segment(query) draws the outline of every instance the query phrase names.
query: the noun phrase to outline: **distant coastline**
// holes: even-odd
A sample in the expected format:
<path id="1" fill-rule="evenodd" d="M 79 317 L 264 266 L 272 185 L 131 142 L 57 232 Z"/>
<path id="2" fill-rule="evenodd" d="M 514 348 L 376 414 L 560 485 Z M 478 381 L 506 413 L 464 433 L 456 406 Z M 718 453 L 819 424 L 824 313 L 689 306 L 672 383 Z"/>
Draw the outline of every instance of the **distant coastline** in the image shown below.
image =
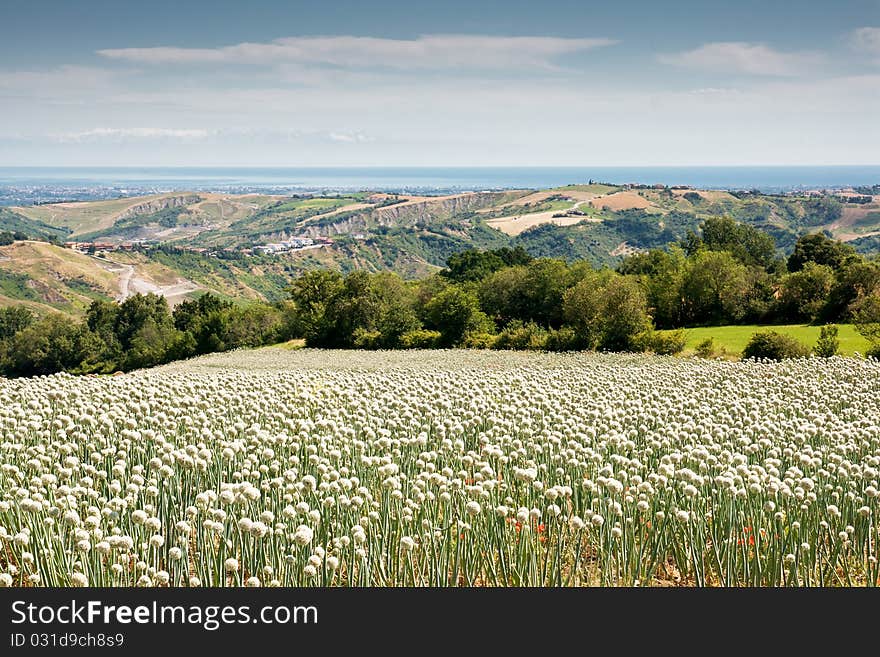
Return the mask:
<path id="1" fill-rule="evenodd" d="M 707 189 L 757 189 L 765 193 L 818 189 L 834 189 L 880 183 L 880 165 L 859 166 L 698 166 L 676 167 L 338 167 L 318 168 L 254 167 L 0 167 L 0 204 L 11 205 L 25 201 L 58 200 L 67 192 L 79 199 L 179 190 L 282 193 L 370 190 L 434 193 L 521 188 L 539 189 L 595 181 L 623 184 L 628 183 L 683 185 Z"/>

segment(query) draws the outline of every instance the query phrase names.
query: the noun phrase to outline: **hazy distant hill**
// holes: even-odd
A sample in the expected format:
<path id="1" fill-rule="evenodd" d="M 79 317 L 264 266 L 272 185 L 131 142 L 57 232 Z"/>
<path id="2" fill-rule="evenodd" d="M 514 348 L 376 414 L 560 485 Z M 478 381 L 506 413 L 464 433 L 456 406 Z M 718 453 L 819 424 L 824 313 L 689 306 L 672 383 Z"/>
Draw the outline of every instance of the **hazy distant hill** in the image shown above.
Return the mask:
<path id="1" fill-rule="evenodd" d="M 822 230 L 869 253 L 880 251 L 880 196 L 846 192 L 831 194 L 779 195 L 671 188 L 632 188 L 592 184 L 549 189 L 467 193 L 442 196 L 418 196 L 365 192 L 328 196 L 280 196 L 182 192 L 90 202 L 63 203 L 0 209 L 0 231 L 16 231 L 37 240 L 98 242 L 112 251 L 99 258 L 48 245 L 3 247 L 0 257 L 0 303 L 26 302 L 78 313 L 91 298 L 112 298 L 138 291 L 159 291 L 176 300 L 208 289 L 232 298 L 282 298 L 288 279 L 304 270 L 319 267 L 396 271 L 406 277 L 422 276 L 442 266 L 449 255 L 466 249 L 521 245 L 534 255 L 589 260 L 596 265 L 612 265 L 628 253 L 678 241 L 708 216 L 727 215 L 771 233 L 782 251 L 790 250 L 799 235 Z M 318 240 L 314 247 L 269 256 L 253 255 L 253 247 L 281 241 L 296 237 Z M 75 260 L 78 274 L 57 263 Z M 111 250 L 134 242 L 134 251 Z"/>

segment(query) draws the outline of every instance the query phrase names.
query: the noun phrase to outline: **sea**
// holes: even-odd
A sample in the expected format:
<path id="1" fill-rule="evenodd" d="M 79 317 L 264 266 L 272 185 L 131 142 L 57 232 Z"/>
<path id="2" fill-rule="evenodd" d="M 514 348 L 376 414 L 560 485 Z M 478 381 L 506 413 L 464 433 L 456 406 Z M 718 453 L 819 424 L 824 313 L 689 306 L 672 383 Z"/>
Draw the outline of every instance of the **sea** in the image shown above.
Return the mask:
<path id="1" fill-rule="evenodd" d="M 324 193 L 372 190 L 405 193 L 437 194 L 454 192 L 511 189 L 537 189 L 592 182 L 682 185 L 706 189 L 745 190 L 755 189 L 768 193 L 880 185 L 880 165 L 867 166 L 753 166 L 581 167 L 330 167 L 324 168 L 234 167 L 0 167 L 0 205 L 14 205 L 72 200 L 90 200 L 140 194 L 187 190 L 235 193 Z"/>

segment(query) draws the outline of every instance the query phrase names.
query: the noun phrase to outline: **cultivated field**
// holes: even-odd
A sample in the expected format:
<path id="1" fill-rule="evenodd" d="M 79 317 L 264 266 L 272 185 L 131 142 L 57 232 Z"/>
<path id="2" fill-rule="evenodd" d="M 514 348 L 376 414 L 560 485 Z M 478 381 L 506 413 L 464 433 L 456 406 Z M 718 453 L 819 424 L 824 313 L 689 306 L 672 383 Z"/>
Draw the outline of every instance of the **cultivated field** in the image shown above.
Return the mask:
<path id="1" fill-rule="evenodd" d="M 652 585 L 860 586 L 877 584 L 880 453 L 880 362 L 845 358 L 795 360 L 772 364 L 623 355 L 564 355 L 465 351 L 334 352 L 270 349 L 222 354 L 121 376 L 76 378 L 68 375 L 0 381 L 0 585 L 157 586 L 365 585 L 386 586 Z"/>
<path id="2" fill-rule="evenodd" d="M 487 220 L 488 225 L 510 236 L 515 236 L 533 227 L 544 224 L 553 224 L 559 226 L 568 226 L 592 219 L 587 216 L 572 215 L 568 216 L 555 216 L 561 214 L 560 209 L 543 212 L 501 217 L 501 218 Z M 579 204 L 568 203 L 564 209 L 576 209 Z"/>
<path id="3" fill-rule="evenodd" d="M 613 211 L 617 211 L 635 209 L 647 209 L 656 207 L 649 200 L 636 192 L 628 191 L 623 191 L 597 197 L 590 201 L 591 206 L 600 209 L 607 208 Z"/>

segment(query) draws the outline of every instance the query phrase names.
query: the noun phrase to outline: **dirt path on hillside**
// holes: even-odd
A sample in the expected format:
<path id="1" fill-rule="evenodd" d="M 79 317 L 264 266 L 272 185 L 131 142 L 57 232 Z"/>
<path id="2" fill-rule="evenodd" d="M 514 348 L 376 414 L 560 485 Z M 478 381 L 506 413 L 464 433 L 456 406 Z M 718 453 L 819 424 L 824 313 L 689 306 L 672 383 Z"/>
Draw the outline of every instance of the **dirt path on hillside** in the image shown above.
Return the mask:
<path id="1" fill-rule="evenodd" d="M 123 301 L 133 295 L 152 293 L 165 297 L 171 306 L 183 301 L 188 294 L 201 288 L 198 284 L 186 279 L 180 278 L 174 284 L 162 286 L 137 275 L 135 265 L 124 264 L 100 258 L 94 258 L 109 272 L 119 274 L 119 292 L 118 301 Z"/>
<path id="2" fill-rule="evenodd" d="M 366 203 L 354 203 L 337 208 L 333 210 L 308 217 L 297 223 L 297 229 L 306 226 L 311 223 L 346 212 L 353 211 L 376 207 L 372 204 Z"/>

